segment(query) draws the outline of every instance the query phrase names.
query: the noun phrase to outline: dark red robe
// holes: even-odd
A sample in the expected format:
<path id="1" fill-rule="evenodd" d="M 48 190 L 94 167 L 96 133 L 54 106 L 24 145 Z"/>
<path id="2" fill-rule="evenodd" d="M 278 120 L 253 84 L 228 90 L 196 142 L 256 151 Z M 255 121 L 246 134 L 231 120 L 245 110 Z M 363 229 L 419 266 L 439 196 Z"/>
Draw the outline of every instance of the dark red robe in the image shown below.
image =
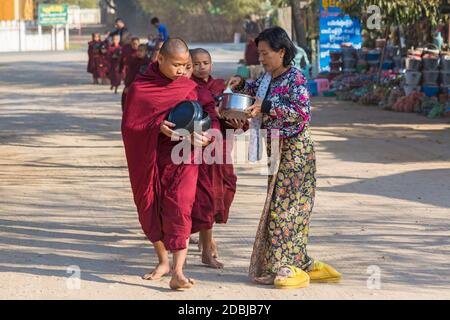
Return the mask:
<path id="1" fill-rule="evenodd" d="M 94 55 L 94 59 L 95 69 L 94 77 L 103 79 L 104 78 L 108 78 L 109 68 L 110 70 L 109 59 L 107 53 L 104 54 L 100 52 L 98 54 Z"/>
<path id="2" fill-rule="evenodd" d="M 93 74 L 95 74 L 94 51 L 94 47 L 102 42 L 100 41 L 95 41 L 93 40 L 88 42 L 88 57 L 87 72 Z"/>
<path id="3" fill-rule="evenodd" d="M 132 44 L 127 44 L 123 46 L 122 50 L 122 54 L 121 56 L 119 69 L 120 69 L 122 76 L 123 79 L 125 79 L 128 71 L 128 67 L 131 59 L 135 58 L 136 56 L 137 50 L 133 49 L 131 45 Z"/>
<path id="4" fill-rule="evenodd" d="M 126 100 L 122 123 L 122 133 L 128 165 L 130 180 L 134 198 L 143 231 L 151 242 L 162 241 L 168 250 L 175 251 L 186 248 L 186 242 L 196 221 L 196 217 L 192 215 L 192 208 L 195 198 L 198 170 L 198 165 L 192 164 L 173 164 L 171 157 L 172 149 L 179 142 L 173 142 L 167 137 L 160 133 L 160 125 L 167 117 L 171 109 L 178 103 L 184 100 L 198 100 L 199 96 L 197 85 L 194 81 L 183 77 L 173 81 L 167 78 L 159 72 L 158 63 L 149 66 L 145 74 L 139 74 L 130 87 Z M 214 126 L 219 127 L 214 110 L 214 101 L 211 95 L 207 101 L 202 101 L 204 110 L 209 113 Z"/>
<path id="5" fill-rule="evenodd" d="M 126 70 L 127 68 L 127 73 L 125 79 L 124 77 L 124 82 L 125 88 L 128 88 L 132 83 L 135 79 L 138 74 L 143 72 L 142 71 L 141 69 L 145 68 L 146 70 L 146 66 L 150 64 L 150 60 L 147 56 L 143 58 L 138 58 L 137 55 L 126 60 L 127 61 Z M 125 90 L 122 94 L 122 111 L 124 110 L 126 95 Z"/>
<path id="6" fill-rule="evenodd" d="M 109 46 L 108 48 L 109 66 L 109 78 L 111 82 L 111 86 L 115 87 L 120 86 L 122 79 L 120 68 L 121 50 L 122 50 L 120 46 Z"/>
<path id="7" fill-rule="evenodd" d="M 223 138 L 223 164 L 203 165 L 199 168 L 205 172 L 199 179 L 205 187 L 201 189 L 198 195 L 199 210 L 206 210 L 206 208 L 213 208 L 216 223 L 226 223 L 228 220 L 229 212 L 236 190 L 237 179 L 232 162 L 231 155 L 233 147 L 233 140 L 229 141 L 226 140 L 226 129 L 234 129 L 227 125 L 224 120 L 220 119 L 220 127 Z M 192 79 L 200 86 L 209 90 L 214 97 L 220 97 L 225 89 L 225 82 L 221 79 L 214 79 L 210 76 L 207 82 L 193 76 Z M 211 202 L 207 202 L 210 193 L 215 197 Z"/>

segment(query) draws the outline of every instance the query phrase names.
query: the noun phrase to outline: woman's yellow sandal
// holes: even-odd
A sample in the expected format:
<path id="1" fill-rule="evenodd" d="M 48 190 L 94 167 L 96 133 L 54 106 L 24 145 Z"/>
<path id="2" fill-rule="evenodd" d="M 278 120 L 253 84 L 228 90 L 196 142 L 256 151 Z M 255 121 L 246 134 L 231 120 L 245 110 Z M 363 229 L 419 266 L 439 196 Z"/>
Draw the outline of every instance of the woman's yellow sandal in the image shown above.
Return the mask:
<path id="1" fill-rule="evenodd" d="M 279 289 L 289 289 L 304 288 L 309 285 L 310 279 L 307 273 L 300 269 L 294 266 L 285 266 L 280 269 L 280 271 L 274 281 L 275 287 Z"/>
<path id="2" fill-rule="evenodd" d="M 331 266 L 319 261 L 315 261 L 314 265 L 314 269 L 311 271 L 307 272 L 310 278 L 311 282 L 331 282 L 331 283 L 340 281 L 342 277 L 342 274 L 337 271 L 332 267 Z"/>

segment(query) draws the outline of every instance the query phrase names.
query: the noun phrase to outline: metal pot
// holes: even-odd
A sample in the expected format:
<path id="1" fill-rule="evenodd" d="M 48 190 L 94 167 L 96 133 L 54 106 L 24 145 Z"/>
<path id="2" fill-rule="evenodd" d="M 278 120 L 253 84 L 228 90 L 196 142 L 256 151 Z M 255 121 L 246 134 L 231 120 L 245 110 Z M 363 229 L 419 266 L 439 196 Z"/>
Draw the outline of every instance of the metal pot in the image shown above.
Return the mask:
<path id="1" fill-rule="evenodd" d="M 247 116 L 244 110 L 249 107 L 255 103 L 256 99 L 248 95 L 236 93 L 225 93 L 220 99 L 220 105 L 219 109 L 221 113 L 224 118 L 233 119 L 239 119 L 246 120 Z"/>

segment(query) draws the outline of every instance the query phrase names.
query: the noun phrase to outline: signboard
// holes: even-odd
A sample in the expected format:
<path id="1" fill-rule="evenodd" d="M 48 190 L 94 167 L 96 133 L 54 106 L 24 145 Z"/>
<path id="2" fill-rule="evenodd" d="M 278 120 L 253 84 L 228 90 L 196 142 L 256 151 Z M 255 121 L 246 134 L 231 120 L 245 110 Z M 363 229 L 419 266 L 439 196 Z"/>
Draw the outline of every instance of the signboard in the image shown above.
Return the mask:
<path id="1" fill-rule="evenodd" d="M 38 13 L 38 23 L 41 25 L 66 25 L 68 22 L 68 4 L 39 4 Z"/>
<path id="2" fill-rule="evenodd" d="M 320 71 L 329 71 L 330 56 L 330 52 L 338 51 L 342 48 L 339 46 L 343 43 L 350 43 L 357 49 L 361 48 L 362 43 L 361 28 L 360 20 L 351 18 L 347 15 L 341 15 L 342 11 L 340 7 L 340 2 L 335 0 L 321 0 L 320 13 L 320 40 L 319 51 Z"/>

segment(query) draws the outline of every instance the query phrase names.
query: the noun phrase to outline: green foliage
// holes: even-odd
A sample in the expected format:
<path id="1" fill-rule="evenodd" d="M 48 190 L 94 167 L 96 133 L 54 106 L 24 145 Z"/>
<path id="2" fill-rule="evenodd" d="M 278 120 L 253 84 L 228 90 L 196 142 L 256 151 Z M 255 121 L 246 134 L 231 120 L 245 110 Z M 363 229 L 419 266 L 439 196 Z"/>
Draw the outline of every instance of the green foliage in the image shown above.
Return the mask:
<path id="1" fill-rule="evenodd" d="M 413 25 L 418 22 L 425 20 L 429 21 L 433 27 L 437 25 L 441 17 L 440 6 L 440 0 L 387 0 L 341 0 L 344 12 L 354 17 L 358 17 L 364 22 L 368 15 L 367 8 L 371 5 L 375 5 L 380 8 L 380 12 L 384 25 L 402 25 L 406 26 Z"/>

